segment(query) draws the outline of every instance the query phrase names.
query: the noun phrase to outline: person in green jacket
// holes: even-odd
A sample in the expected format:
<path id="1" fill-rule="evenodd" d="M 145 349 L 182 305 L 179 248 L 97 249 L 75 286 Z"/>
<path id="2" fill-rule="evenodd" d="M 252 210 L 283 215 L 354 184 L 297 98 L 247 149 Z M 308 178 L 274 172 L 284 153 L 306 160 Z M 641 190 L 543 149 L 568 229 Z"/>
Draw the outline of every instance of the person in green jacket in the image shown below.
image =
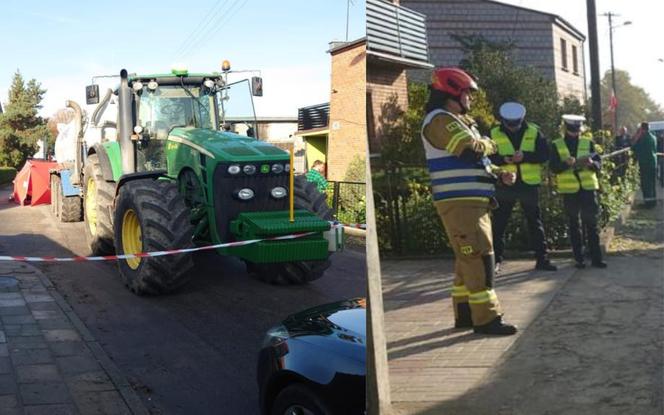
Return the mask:
<path id="1" fill-rule="evenodd" d="M 325 172 L 326 168 L 325 163 L 317 159 L 312 165 L 311 169 L 306 173 L 306 177 L 307 181 L 314 183 L 319 191 L 323 194 L 328 187 L 328 183 L 325 177 Z"/>
<path id="2" fill-rule="evenodd" d="M 641 185 L 641 189 L 643 193 L 644 207 L 648 208 L 652 208 L 656 206 L 656 187 L 657 165 L 657 145 L 655 137 L 649 130 L 649 123 L 643 122 L 641 126 L 632 139 L 631 147 L 635 153 L 639 166 Z"/>

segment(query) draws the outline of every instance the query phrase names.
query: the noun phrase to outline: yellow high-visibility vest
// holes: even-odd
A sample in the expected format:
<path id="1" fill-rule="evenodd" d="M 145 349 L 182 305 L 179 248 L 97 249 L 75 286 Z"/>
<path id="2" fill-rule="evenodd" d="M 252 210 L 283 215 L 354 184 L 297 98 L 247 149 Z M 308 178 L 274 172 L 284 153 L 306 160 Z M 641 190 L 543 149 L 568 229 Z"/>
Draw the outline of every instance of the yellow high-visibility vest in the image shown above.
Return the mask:
<path id="1" fill-rule="evenodd" d="M 556 188 L 557 192 L 562 194 L 577 193 L 581 188 L 585 190 L 595 190 L 599 189 L 599 182 L 596 172 L 588 168 L 584 168 L 578 171 L 578 178 L 572 169 L 567 169 L 556 175 Z M 590 154 L 590 148 L 592 140 L 588 138 L 580 137 L 575 158 L 580 158 Z M 560 138 L 553 141 L 561 161 L 564 161 L 571 157 L 569 150 L 563 138 Z"/>
<path id="2" fill-rule="evenodd" d="M 511 163 L 503 166 L 504 170 L 516 173 L 518 171 L 524 183 L 531 185 L 539 185 L 542 180 L 542 165 L 539 163 L 525 163 L 515 164 Z M 508 136 L 498 126 L 491 129 L 491 136 L 498 148 L 498 154 L 504 157 L 515 155 L 515 150 Z M 528 124 L 521 141 L 520 151 L 525 152 L 535 152 L 538 129 L 532 125 Z"/>

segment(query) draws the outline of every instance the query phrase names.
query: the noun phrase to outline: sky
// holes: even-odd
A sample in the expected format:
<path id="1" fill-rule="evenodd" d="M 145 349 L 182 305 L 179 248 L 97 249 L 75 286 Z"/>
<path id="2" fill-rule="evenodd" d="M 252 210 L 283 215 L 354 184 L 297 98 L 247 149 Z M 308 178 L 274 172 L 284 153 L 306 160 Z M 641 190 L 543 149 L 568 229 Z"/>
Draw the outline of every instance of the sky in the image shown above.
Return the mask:
<path id="1" fill-rule="evenodd" d="M 3 0 L 0 23 L 0 102 L 6 103 L 13 75 L 18 68 L 26 81 L 35 78 L 47 91 L 40 114 L 47 117 L 64 107 L 65 100 L 72 99 L 84 105 L 84 89 L 95 75 L 117 75 L 123 67 L 131 73 L 168 73 L 176 64 L 183 64 L 192 72 L 219 72 L 222 59 L 230 60 L 233 70 L 259 70 L 263 78 L 264 96 L 254 98 L 258 117 L 297 117 L 297 108 L 329 101 L 331 60 L 327 52 L 331 41 L 346 40 L 347 5 L 349 9 L 348 40 L 365 37 L 365 10 L 363 0 L 200 0 L 189 2 L 169 0 L 153 1 L 115 0 L 53 2 L 46 0 Z M 249 77 L 256 74 L 248 73 L 234 76 Z"/>
<path id="2" fill-rule="evenodd" d="M 664 21 L 664 1 L 658 0 L 596 0 L 596 10 L 599 15 L 609 12 L 621 15 L 613 20 L 614 30 L 613 43 L 615 68 L 628 71 L 632 79 L 632 83 L 643 88 L 660 106 L 664 108 L 664 47 L 662 25 Z M 557 14 L 588 36 L 587 24 L 586 2 L 581 0 L 558 0 L 554 1 L 534 0 L 500 0 L 501 2 Z M 600 67 L 601 77 L 610 67 L 610 47 L 608 17 L 597 15 Z M 590 64 L 586 61 L 587 81 L 590 84 Z M 632 21 L 631 26 L 615 27 L 627 21 Z M 588 39 L 585 43 L 586 59 L 589 55 L 588 48 Z"/>

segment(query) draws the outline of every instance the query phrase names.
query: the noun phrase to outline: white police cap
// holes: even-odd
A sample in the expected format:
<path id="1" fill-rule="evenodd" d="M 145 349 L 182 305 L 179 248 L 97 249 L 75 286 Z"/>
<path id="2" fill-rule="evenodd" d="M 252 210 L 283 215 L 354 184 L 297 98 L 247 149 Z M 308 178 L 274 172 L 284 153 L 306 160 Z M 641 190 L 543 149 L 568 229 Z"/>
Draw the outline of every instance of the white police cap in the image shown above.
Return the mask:
<path id="1" fill-rule="evenodd" d="M 515 102 L 506 102 L 500 106 L 499 111 L 499 116 L 504 120 L 511 121 L 524 120 L 526 113 L 526 108 L 522 104 Z"/>
<path id="2" fill-rule="evenodd" d="M 572 125 L 581 125 L 584 121 L 585 123 L 586 119 L 585 116 L 572 114 L 563 114 L 562 118 L 565 124 Z"/>

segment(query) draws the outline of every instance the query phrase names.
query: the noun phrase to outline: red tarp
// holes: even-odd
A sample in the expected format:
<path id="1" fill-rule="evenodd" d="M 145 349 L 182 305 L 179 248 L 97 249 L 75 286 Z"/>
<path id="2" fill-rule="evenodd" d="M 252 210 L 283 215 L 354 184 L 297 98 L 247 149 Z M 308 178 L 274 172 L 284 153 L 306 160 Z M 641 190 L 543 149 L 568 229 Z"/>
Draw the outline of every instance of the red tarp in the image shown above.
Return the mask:
<path id="1" fill-rule="evenodd" d="M 28 160 L 14 180 L 14 185 L 13 200 L 22 205 L 29 204 L 34 205 L 50 203 L 50 178 L 49 169 L 56 168 L 57 163 L 53 162 L 38 160 Z"/>

